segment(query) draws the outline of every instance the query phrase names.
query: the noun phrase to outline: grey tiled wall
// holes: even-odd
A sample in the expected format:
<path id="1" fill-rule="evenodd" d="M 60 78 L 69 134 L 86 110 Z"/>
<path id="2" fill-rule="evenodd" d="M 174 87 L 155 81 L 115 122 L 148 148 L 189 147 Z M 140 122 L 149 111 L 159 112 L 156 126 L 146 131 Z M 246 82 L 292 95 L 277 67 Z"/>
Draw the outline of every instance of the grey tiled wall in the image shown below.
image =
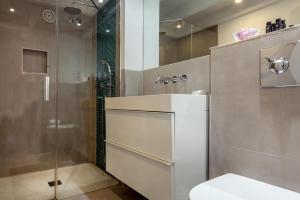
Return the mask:
<path id="1" fill-rule="evenodd" d="M 143 95 L 143 71 L 142 71 L 123 69 L 122 72 L 123 81 L 122 84 L 122 92 L 124 96 L 138 96 Z"/>
<path id="2" fill-rule="evenodd" d="M 143 91 L 144 95 L 159 94 L 168 94 L 172 93 L 189 94 L 196 90 L 202 90 L 208 92 L 209 90 L 209 68 L 210 56 L 201 57 L 189 60 L 168 65 L 162 66 L 159 69 L 157 68 L 146 70 L 144 71 L 143 80 Z M 189 80 L 183 82 L 181 81 L 175 84 L 170 82 L 168 85 L 160 84 L 155 84 L 155 80 L 156 80 L 158 76 L 162 76 L 167 77 L 177 76 L 179 74 L 186 74 L 189 78 Z"/>
<path id="3" fill-rule="evenodd" d="M 267 48 L 290 42 L 300 40 L 300 34 L 299 28 L 292 28 L 292 29 L 247 41 L 227 46 L 212 49 L 211 56 L 211 107 L 210 130 L 210 178 L 216 177 L 225 173 L 234 173 L 253 178 L 300 192 L 300 87 L 288 88 L 277 88 L 261 89 L 259 77 L 259 53 L 261 48 Z"/>

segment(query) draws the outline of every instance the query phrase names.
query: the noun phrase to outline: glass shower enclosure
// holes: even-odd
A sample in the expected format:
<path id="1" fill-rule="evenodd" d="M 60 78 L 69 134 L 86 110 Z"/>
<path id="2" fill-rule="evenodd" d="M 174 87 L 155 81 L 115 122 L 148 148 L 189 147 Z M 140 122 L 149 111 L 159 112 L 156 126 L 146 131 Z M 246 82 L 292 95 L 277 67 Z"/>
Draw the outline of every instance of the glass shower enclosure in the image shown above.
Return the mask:
<path id="1" fill-rule="evenodd" d="M 116 45 L 118 5 L 115 0 L 100 3 L 89 0 L 0 0 L 0 90 L 1 94 L 0 103 L 0 200 L 37 200 L 66 199 L 80 194 L 97 190 L 119 183 L 105 172 L 105 151 L 101 145 L 105 137 L 104 128 L 104 109 L 101 105 L 105 96 L 113 96 L 118 94 L 116 87 L 118 74 Z"/>

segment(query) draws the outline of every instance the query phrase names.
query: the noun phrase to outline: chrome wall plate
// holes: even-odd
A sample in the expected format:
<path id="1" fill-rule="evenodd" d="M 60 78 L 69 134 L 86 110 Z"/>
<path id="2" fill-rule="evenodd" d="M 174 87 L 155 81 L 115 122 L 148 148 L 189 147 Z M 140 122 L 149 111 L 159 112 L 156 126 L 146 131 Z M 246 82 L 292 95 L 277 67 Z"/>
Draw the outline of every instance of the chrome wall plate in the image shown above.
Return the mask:
<path id="1" fill-rule="evenodd" d="M 290 43 L 283 45 L 270 48 L 262 49 L 260 52 L 260 84 L 262 88 L 267 87 L 281 87 L 296 86 L 300 86 L 300 42 L 298 41 L 294 43 Z"/>

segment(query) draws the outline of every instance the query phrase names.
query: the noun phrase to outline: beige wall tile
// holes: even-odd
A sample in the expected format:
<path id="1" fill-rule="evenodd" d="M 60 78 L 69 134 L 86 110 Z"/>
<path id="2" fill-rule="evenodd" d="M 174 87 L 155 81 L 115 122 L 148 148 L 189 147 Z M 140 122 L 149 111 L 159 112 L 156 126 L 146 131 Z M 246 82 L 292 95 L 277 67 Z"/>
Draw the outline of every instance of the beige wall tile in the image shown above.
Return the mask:
<path id="1" fill-rule="evenodd" d="M 300 169 L 300 164 L 299 160 L 295 160 L 287 159 L 283 158 L 282 160 L 281 158 L 281 185 L 284 187 L 293 191 L 295 191 L 299 192 L 300 190 L 300 183 L 299 185 L 300 179 L 299 173 Z"/>
<path id="2" fill-rule="evenodd" d="M 279 157 L 274 156 L 258 152 L 243 149 L 232 147 L 224 151 L 226 152 L 225 160 L 228 170 L 244 176 L 256 179 L 262 181 L 271 183 L 275 185 L 280 186 L 280 163 L 281 161 Z"/>
<path id="3" fill-rule="evenodd" d="M 299 133 L 300 125 L 300 109 L 299 105 L 300 95 L 300 88 L 260 88 L 260 71 L 259 53 L 261 49 L 268 48 L 280 45 L 286 42 L 296 41 L 300 39 L 299 28 L 295 28 L 280 33 L 276 33 L 263 37 L 227 46 L 212 49 L 211 60 L 211 102 L 210 133 L 210 176 L 215 177 L 227 172 L 235 173 L 246 176 L 291 189 L 300 192 L 300 181 L 297 177 L 291 178 L 292 174 L 297 174 L 299 170 L 297 166 L 300 161 L 300 138 Z"/>
<path id="4" fill-rule="evenodd" d="M 202 90 L 208 92 L 209 92 L 210 82 L 209 75 L 210 71 L 209 66 L 210 60 L 210 56 L 205 56 L 190 60 L 172 64 L 163 66 L 159 68 L 144 71 L 144 80 L 143 85 L 144 91 L 144 95 L 155 94 L 168 94 L 173 93 L 186 94 L 190 94 L 194 91 L 198 90 Z M 178 76 L 179 74 L 183 75 L 184 74 L 190 78 L 186 81 L 180 81 L 176 83 L 170 83 L 166 85 L 162 84 L 155 84 L 155 81 L 159 76 L 168 77 Z"/>
<path id="5" fill-rule="evenodd" d="M 160 93 L 160 84 L 155 84 L 155 82 L 157 79 L 159 75 L 159 71 L 158 68 L 154 68 L 154 69 L 145 70 L 143 73 L 143 91 L 145 95 L 158 94 Z"/>
<path id="6" fill-rule="evenodd" d="M 299 161 L 300 163 L 300 132 L 299 134 L 300 126 L 300 107 L 297 102 L 297 104 L 293 104 L 293 108 L 291 105 L 286 107 L 284 105 L 281 114 L 280 128 L 281 134 L 281 144 L 282 156 L 284 156 L 291 159 L 295 159 Z M 288 101 L 287 104 L 289 103 Z"/>
<path id="7" fill-rule="evenodd" d="M 122 70 L 123 72 L 125 81 L 124 86 L 124 91 L 125 96 L 138 96 L 143 94 L 143 71 L 127 70 Z"/>

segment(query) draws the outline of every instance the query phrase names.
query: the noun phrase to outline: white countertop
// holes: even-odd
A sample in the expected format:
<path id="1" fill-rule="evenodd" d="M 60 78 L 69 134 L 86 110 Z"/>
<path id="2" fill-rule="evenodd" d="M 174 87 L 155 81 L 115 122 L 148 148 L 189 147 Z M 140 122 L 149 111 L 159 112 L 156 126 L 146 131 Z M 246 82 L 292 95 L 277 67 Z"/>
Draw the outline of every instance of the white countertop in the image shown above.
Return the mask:
<path id="1" fill-rule="evenodd" d="M 162 112 L 183 112 L 187 110 L 187 108 L 190 112 L 194 111 L 208 111 L 208 96 L 206 95 L 179 94 L 160 94 L 158 95 L 133 96 L 106 98 L 105 103 L 105 108 L 109 110 L 109 109 L 130 110 L 155 111 Z M 195 106 L 191 109 L 190 107 L 191 105 Z"/>
<path id="2" fill-rule="evenodd" d="M 300 194 L 275 186 L 258 181 L 244 177 L 233 174 L 227 174 L 220 177 L 216 178 L 194 187 L 190 193 L 190 200 L 300 200 Z"/>

